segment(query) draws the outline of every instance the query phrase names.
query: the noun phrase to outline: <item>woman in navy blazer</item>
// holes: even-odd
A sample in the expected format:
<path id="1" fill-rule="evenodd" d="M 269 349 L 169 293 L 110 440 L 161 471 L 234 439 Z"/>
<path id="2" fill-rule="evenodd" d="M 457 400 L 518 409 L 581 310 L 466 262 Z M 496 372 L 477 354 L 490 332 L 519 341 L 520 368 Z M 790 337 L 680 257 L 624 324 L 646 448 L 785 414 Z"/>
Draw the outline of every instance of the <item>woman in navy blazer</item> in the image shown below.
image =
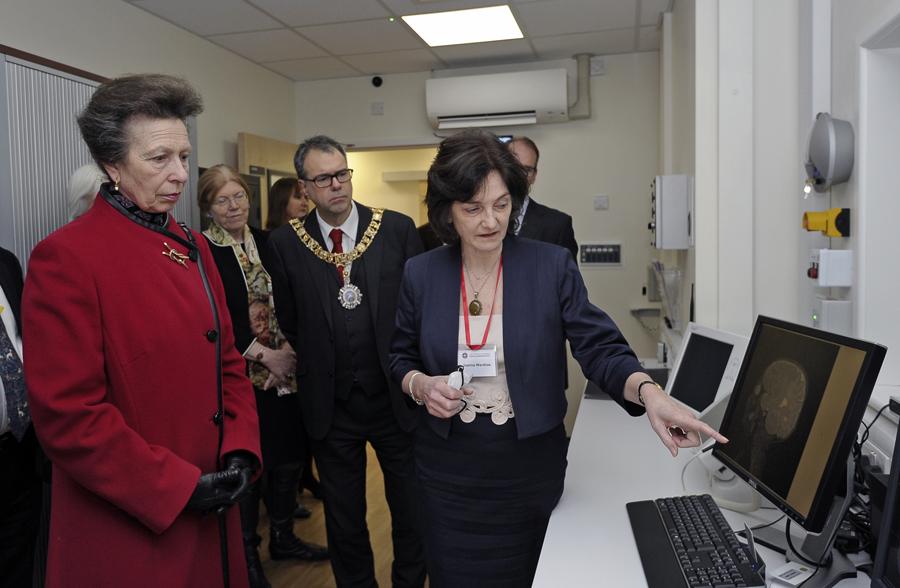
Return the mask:
<path id="1" fill-rule="evenodd" d="M 567 249 L 514 236 L 510 220 L 516 218 L 528 188 L 524 169 L 493 134 L 469 130 L 442 141 L 428 176 L 427 206 L 430 224 L 447 245 L 409 260 L 404 273 L 391 356 L 392 372 L 412 401 L 422 406 L 415 447 L 430 586 L 530 586 L 551 511 L 562 493 L 566 464 L 565 412 L 566 340 L 587 377 L 609 393 L 631 416 L 647 413 L 651 425 L 670 452 L 699 444 L 698 431 L 725 443 L 726 439 L 673 403 L 642 369 L 631 349 L 610 317 L 590 303 L 579 271 Z M 457 390 L 447 376 L 468 362 L 471 382 Z M 482 354 L 476 366 L 472 352 Z"/>

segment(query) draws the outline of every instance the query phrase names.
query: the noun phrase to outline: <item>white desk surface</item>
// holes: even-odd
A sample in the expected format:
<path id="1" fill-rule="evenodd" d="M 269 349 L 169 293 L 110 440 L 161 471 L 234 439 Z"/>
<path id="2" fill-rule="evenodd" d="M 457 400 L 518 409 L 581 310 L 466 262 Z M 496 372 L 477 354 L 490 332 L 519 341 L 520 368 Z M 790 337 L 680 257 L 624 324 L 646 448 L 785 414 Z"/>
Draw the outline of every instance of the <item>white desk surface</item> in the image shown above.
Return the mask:
<path id="1" fill-rule="evenodd" d="M 681 479 L 682 468 L 693 454 L 693 450 L 683 450 L 673 459 L 650 427 L 646 417 L 631 417 L 610 399 L 582 399 L 568 451 L 568 467 L 564 493 L 550 520 L 533 586 L 541 588 L 614 586 L 618 588 L 643 588 L 647 586 L 625 505 L 629 502 L 686 494 L 700 494 L 709 492 L 705 479 L 706 470 L 696 460 L 689 465 L 685 476 L 686 492 L 682 490 Z M 745 520 L 752 526 L 779 518 L 779 511 L 761 510 L 746 516 L 722 510 L 734 528 L 739 528 Z M 784 562 L 783 556 L 762 548 L 761 552 L 770 570 Z M 860 573 L 860 578 L 842 581 L 838 586 L 842 588 L 869 586 L 869 581 Z"/>

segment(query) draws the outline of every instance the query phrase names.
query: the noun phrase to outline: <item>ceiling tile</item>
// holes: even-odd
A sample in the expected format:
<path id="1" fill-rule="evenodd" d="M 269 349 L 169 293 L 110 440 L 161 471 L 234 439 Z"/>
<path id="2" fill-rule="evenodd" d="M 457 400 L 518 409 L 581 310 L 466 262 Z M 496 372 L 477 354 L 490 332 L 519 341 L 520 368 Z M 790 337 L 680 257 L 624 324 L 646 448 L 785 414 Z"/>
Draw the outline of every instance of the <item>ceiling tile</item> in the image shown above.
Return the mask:
<path id="1" fill-rule="evenodd" d="M 296 81 L 303 81 L 358 76 L 363 74 L 334 57 L 321 57 L 319 58 L 303 59 L 263 63 L 264 66 Z"/>
<path id="2" fill-rule="evenodd" d="M 365 53 L 424 48 L 424 43 L 400 22 L 390 22 L 385 19 L 363 21 L 306 27 L 296 29 L 304 36 L 333 54 L 338 55 L 352 55 Z"/>
<path id="3" fill-rule="evenodd" d="M 210 40 L 255 62 L 275 61 L 325 56 L 326 53 L 289 28 L 280 30 L 210 36 Z"/>
<path id="4" fill-rule="evenodd" d="M 467 9 L 504 4 L 503 0 L 381 0 L 395 15 L 400 16 Z"/>
<path id="5" fill-rule="evenodd" d="M 414 49 L 416 50 L 397 51 L 345 56 L 341 58 L 352 66 L 366 74 L 383 74 L 425 71 L 433 69 L 442 65 L 440 61 L 428 50 L 424 49 Z"/>
<path id="6" fill-rule="evenodd" d="M 527 40 L 520 39 L 483 43 L 447 46 L 432 48 L 433 52 L 451 67 L 459 67 L 477 64 L 485 64 L 531 60 L 535 59 L 535 54 Z"/>
<path id="7" fill-rule="evenodd" d="M 634 28 L 610 31 L 534 38 L 530 40 L 537 51 L 539 59 L 554 59 L 569 58 L 578 53 L 589 53 L 598 55 L 633 52 L 635 48 Z"/>
<path id="8" fill-rule="evenodd" d="M 641 25 L 657 25 L 659 21 L 660 13 L 664 12 L 668 7 L 670 0 L 642 0 L 640 22 Z"/>
<path id="9" fill-rule="evenodd" d="M 542 2 L 517 4 L 514 11 L 518 16 L 519 22 L 524 28 L 528 38 L 624 28 L 635 26 L 636 14 L 636 0 L 615 0 L 603 2 L 596 0 L 549 0 Z"/>
<path id="10" fill-rule="evenodd" d="M 251 31 L 277 28 L 282 25 L 261 11 L 241 0 L 138 0 L 133 4 L 176 25 L 203 36 L 216 34 Z"/>
<path id="11" fill-rule="evenodd" d="M 249 0 L 255 5 L 286 24 L 295 27 L 387 17 L 391 14 L 376 0 Z"/>
<path id="12" fill-rule="evenodd" d="M 658 50 L 660 46 L 660 32 L 657 26 L 652 26 L 640 27 L 639 31 L 638 46 L 638 51 L 643 51 Z"/>

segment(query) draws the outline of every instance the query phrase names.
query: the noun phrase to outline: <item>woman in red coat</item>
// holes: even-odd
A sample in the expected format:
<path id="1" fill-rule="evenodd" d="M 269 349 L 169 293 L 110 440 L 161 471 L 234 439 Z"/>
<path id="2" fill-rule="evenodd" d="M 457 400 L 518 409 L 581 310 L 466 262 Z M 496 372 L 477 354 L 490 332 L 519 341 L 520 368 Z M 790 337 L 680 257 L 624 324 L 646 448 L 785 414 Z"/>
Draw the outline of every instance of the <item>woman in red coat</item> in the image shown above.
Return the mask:
<path id="1" fill-rule="evenodd" d="M 27 358 L 26 378 L 35 430 L 53 465 L 52 507 L 46 583 L 49 588 L 60 586 L 203 586 L 247 586 L 238 513 L 231 505 L 242 496 L 260 465 L 257 417 L 252 388 L 244 373 L 244 361 L 236 350 L 221 281 L 204 238 L 177 224 L 169 213 L 180 197 L 188 177 L 186 162 L 191 150 L 184 119 L 201 111 L 200 97 L 185 81 L 167 76 L 143 75 L 115 79 L 99 87 L 77 122 L 95 161 L 109 177 L 90 211 L 40 242 L 31 255 L 23 300 L 24 354 Z"/>

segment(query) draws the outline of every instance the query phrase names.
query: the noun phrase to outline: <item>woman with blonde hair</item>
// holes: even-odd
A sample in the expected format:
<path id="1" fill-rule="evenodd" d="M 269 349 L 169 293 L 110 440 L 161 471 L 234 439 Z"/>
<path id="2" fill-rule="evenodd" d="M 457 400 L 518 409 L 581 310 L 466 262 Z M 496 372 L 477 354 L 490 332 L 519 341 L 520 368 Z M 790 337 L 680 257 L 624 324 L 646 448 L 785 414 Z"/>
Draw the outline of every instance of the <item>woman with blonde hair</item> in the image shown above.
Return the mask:
<path id="1" fill-rule="evenodd" d="M 198 187 L 199 209 L 211 219 L 210 227 L 204 232 L 224 286 L 226 301 L 234 329 L 235 345 L 245 358 L 247 371 L 256 395 L 264 469 L 265 500 L 270 520 L 270 554 L 273 559 L 323 560 L 328 558 L 327 548 L 301 541 L 293 533 L 293 516 L 296 505 L 295 494 L 306 450 L 305 434 L 296 393 L 297 387 L 294 374 L 296 355 L 282 334 L 275 317 L 270 276 L 265 267 L 268 260 L 268 233 L 248 225 L 250 203 L 248 186 L 235 170 L 225 165 L 209 167 L 200 177 Z M 243 537 L 252 588 L 268 586 L 258 555 L 259 483 L 256 483 L 247 498 L 240 503 Z"/>

